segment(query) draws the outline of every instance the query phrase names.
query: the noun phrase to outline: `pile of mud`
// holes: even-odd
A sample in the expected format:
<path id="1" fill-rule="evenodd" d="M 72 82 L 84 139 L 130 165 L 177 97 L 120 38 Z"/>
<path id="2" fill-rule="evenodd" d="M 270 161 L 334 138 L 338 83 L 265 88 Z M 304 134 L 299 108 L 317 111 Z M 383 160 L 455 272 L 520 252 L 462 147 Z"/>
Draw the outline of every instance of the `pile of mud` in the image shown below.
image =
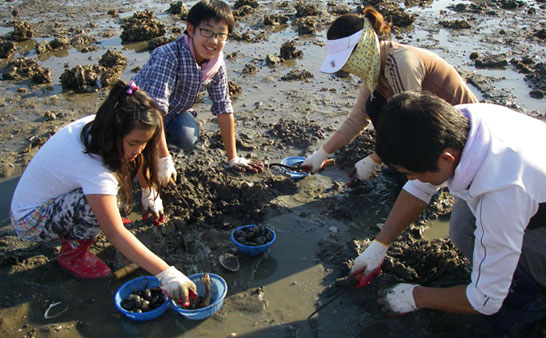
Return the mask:
<path id="1" fill-rule="evenodd" d="M 197 223 L 220 229 L 227 229 L 244 224 L 258 222 L 263 219 L 267 208 L 271 206 L 270 201 L 280 195 L 292 194 L 297 190 L 294 181 L 284 176 L 275 176 L 268 172 L 261 173 L 258 180 L 248 174 L 236 172 L 216 166 L 207 168 L 205 159 L 201 163 L 197 162 L 192 163 L 183 168 L 179 169 L 175 187 L 165 189 L 162 194 L 163 202 L 170 206 L 166 215 L 179 226 L 183 227 L 187 224 L 191 225 Z"/>

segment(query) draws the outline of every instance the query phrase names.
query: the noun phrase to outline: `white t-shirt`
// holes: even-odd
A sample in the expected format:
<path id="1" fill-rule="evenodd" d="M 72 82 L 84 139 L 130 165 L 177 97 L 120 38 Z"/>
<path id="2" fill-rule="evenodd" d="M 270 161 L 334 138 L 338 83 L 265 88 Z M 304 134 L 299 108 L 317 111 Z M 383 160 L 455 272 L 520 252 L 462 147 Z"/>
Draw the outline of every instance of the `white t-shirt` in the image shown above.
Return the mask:
<path id="1" fill-rule="evenodd" d="M 84 146 L 81 140 L 80 135 L 83 128 L 87 123 L 94 120 L 95 115 L 91 115 L 71 123 L 60 130 L 47 141 L 35 155 L 25 170 L 16 187 L 11 204 L 11 211 L 15 219 L 18 220 L 50 199 L 55 198 L 79 188 L 82 188 L 84 194 L 94 194 L 117 195 L 119 187 L 116 177 L 103 163 L 103 159 L 97 156 L 84 153 Z"/>
<path id="2" fill-rule="evenodd" d="M 521 253 L 524 233 L 530 219 L 537 211 L 540 203 L 546 202 L 546 156 L 544 152 L 546 141 L 546 123 L 501 106 L 488 104 L 470 104 L 456 106 L 470 121 L 471 128 L 461 158 L 454 175 L 447 183 L 451 193 L 457 197 L 465 200 L 476 218 L 476 225 L 473 257 L 472 282 L 467 286 L 466 295 L 473 308 L 481 313 L 488 315 L 495 313 L 499 310 L 508 292 Z M 406 182 L 404 190 L 428 203 L 434 190 L 433 186 L 416 180 Z"/>

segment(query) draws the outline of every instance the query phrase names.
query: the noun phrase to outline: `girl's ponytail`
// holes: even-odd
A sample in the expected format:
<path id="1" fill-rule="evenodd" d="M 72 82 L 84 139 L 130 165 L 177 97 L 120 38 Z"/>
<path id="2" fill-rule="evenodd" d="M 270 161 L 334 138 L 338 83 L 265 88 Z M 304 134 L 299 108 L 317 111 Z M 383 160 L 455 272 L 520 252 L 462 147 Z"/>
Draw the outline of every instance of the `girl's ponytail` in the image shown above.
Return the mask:
<path id="1" fill-rule="evenodd" d="M 389 25 L 385 21 L 383 15 L 375 9 L 371 7 L 367 7 L 364 11 L 364 15 L 369 21 L 377 35 L 380 40 L 385 40 L 389 38 L 391 29 Z"/>
<path id="2" fill-rule="evenodd" d="M 344 14 L 335 19 L 328 29 L 327 34 L 327 40 L 334 40 L 347 37 L 357 32 L 362 29 L 364 25 L 362 17 L 356 14 Z M 373 8 L 368 6 L 364 11 L 364 15 L 369 21 L 380 40 L 388 40 L 390 37 L 390 27 L 385 21 L 383 15 Z"/>

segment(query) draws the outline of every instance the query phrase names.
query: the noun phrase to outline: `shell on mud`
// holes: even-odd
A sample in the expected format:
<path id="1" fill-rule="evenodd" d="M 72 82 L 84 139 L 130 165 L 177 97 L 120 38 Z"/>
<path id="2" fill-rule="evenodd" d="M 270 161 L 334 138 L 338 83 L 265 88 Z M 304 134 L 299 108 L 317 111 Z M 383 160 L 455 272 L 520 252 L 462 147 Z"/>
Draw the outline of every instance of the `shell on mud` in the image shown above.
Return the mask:
<path id="1" fill-rule="evenodd" d="M 239 260 L 236 256 L 230 253 L 224 253 L 218 256 L 219 261 L 222 266 L 223 267 L 229 271 L 236 272 L 238 271 L 240 267 Z"/>

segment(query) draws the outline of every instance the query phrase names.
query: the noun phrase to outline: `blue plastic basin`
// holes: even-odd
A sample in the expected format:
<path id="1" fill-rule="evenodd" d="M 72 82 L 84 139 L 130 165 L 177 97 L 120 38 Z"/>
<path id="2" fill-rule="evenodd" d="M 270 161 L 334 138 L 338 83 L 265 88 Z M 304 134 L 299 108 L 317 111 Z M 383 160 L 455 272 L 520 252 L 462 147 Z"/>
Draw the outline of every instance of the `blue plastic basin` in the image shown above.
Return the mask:
<path id="1" fill-rule="evenodd" d="M 152 276 L 143 276 L 131 280 L 122 285 L 117 291 L 114 297 L 114 302 L 117 309 L 127 317 L 133 320 L 140 321 L 146 321 L 154 319 L 163 314 L 169 305 L 167 297 L 164 294 L 165 301 L 161 306 L 150 311 L 139 313 L 129 311 L 123 308 L 121 305 L 122 300 L 126 299 L 134 290 L 142 290 L 148 288 L 159 287 L 159 282 L 157 278 Z"/>
<path id="2" fill-rule="evenodd" d="M 231 240 L 236 246 L 240 252 L 248 255 L 253 256 L 261 254 L 268 250 L 275 241 L 276 239 L 276 235 L 274 230 L 268 227 L 264 227 L 274 235 L 271 241 L 262 245 L 253 246 L 249 246 L 239 242 L 235 238 L 235 232 L 244 228 L 251 227 L 256 227 L 256 225 L 251 225 L 247 225 L 241 226 L 237 228 L 231 232 Z"/>
<path id="3" fill-rule="evenodd" d="M 211 280 L 211 288 L 212 296 L 210 305 L 199 309 L 186 309 L 179 306 L 174 300 L 170 300 L 171 308 L 186 318 L 192 320 L 200 320 L 208 318 L 216 312 L 220 308 L 227 293 L 227 284 L 223 278 L 213 273 L 208 273 Z M 203 296 L 205 292 L 204 286 L 201 279 L 204 273 L 199 273 L 187 277 L 196 284 L 198 295 Z"/>
<path id="4" fill-rule="evenodd" d="M 280 167 L 280 168 L 283 173 L 296 180 L 302 179 L 308 176 L 309 174 L 308 172 L 300 171 L 292 171 L 286 168 Z M 290 156 L 292 157 L 287 157 L 281 160 L 280 164 L 291 166 L 297 166 L 301 164 L 305 159 L 304 157 L 298 156 Z"/>

